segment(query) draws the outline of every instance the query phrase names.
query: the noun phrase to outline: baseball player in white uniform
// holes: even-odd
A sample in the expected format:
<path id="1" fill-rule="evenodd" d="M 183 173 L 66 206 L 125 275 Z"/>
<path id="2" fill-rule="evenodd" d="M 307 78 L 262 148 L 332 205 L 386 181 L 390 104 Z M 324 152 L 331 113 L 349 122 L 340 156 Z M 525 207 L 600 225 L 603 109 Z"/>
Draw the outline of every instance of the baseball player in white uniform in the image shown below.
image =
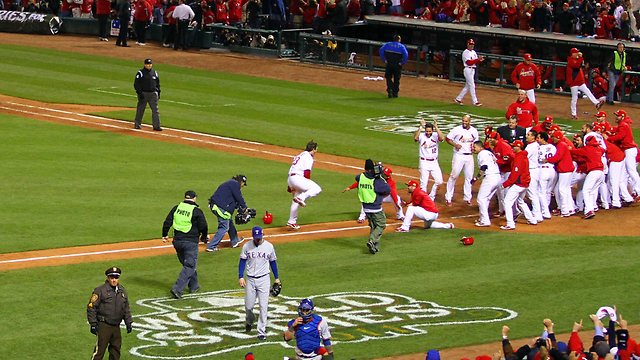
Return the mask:
<path id="1" fill-rule="evenodd" d="M 295 231 L 301 227 L 297 224 L 298 212 L 300 206 L 305 207 L 307 199 L 318 195 L 323 190 L 315 182 L 311 180 L 311 172 L 314 161 L 314 156 L 317 151 L 317 143 L 312 140 L 306 145 L 305 151 L 295 157 L 289 170 L 288 181 L 288 191 L 292 193 L 293 197 L 290 209 L 290 215 L 287 226 Z"/>
<path id="2" fill-rule="evenodd" d="M 537 133 L 536 131 L 529 131 L 526 136 L 526 140 L 527 144 L 525 148 L 527 152 L 529 161 L 530 183 L 526 193 L 531 202 L 532 207 L 531 210 L 535 219 L 538 223 L 543 221 L 543 219 L 540 202 L 540 196 L 542 193 L 540 189 L 539 158 L 539 152 L 540 144 L 536 141 Z"/>
<path id="3" fill-rule="evenodd" d="M 472 101 L 475 106 L 482 106 L 482 104 L 478 101 L 475 88 L 475 74 L 477 65 L 485 60 L 484 56 L 478 56 L 474 49 L 475 45 L 475 41 L 472 39 L 467 40 L 467 47 L 462 54 L 462 59 L 464 67 L 463 73 L 465 78 L 465 85 L 454 101 L 461 106 L 463 104 L 462 100 L 468 91 L 470 93 Z"/>
<path id="4" fill-rule="evenodd" d="M 444 136 L 434 119 L 433 124 L 428 124 L 421 118 L 420 126 L 414 135 L 414 141 L 419 143 L 419 168 L 421 189 L 426 193 L 429 177 L 433 177 L 434 183 L 429 194 L 432 200 L 435 200 L 438 187 L 443 183 L 443 179 L 442 172 L 439 166 L 438 158 L 439 152 L 439 143 L 444 141 Z"/>
<path id="5" fill-rule="evenodd" d="M 457 126 L 451 130 L 445 139 L 447 143 L 454 147 L 453 153 L 451 173 L 447 182 L 447 190 L 445 196 L 445 201 L 447 206 L 451 206 L 454 192 L 455 184 L 460 173 L 464 170 L 464 201 L 471 206 L 472 193 L 471 180 L 473 177 L 474 169 L 473 146 L 474 142 L 479 140 L 478 130 L 471 125 L 471 116 L 467 114 L 462 117 L 462 125 Z"/>
<path id="6" fill-rule="evenodd" d="M 489 214 L 489 205 L 492 198 L 495 195 L 498 188 L 502 181 L 501 180 L 500 172 L 495 155 L 490 151 L 485 149 L 483 143 L 477 140 L 474 144 L 474 153 L 477 154 L 479 171 L 478 176 L 472 180 L 472 183 L 482 178 L 482 182 L 477 195 L 477 201 L 479 209 L 479 219 L 475 222 L 475 226 L 480 227 L 486 227 L 491 226 Z"/>
<path id="7" fill-rule="evenodd" d="M 597 197 L 599 193 L 601 205 L 605 209 L 609 209 L 611 204 L 611 200 L 609 188 L 607 184 L 606 178 L 609 172 L 608 165 L 608 161 L 606 155 L 607 146 L 603 136 L 599 133 L 593 130 L 593 124 L 587 123 L 582 125 L 582 131 L 584 134 L 583 139 L 583 143 L 586 144 L 592 136 L 598 141 L 599 147 L 603 149 L 604 151 L 602 155 L 602 161 L 604 168 L 602 172 L 602 177 L 596 197 L 593 202 L 597 202 Z"/>
<path id="8" fill-rule="evenodd" d="M 551 219 L 551 214 L 549 208 L 552 193 L 553 193 L 557 179 L 557 174 L 554 165 L 549 163 L 543 163 L 542 161 L 555 155 L 556 151 L 555 146 L 549 143 L 549 136 L 546 132 L 542 132 L 537 135 L 537 140 L 540 145 L 538 151 L 539 175 L 540 201 L 542 216 L 546 219 Z"/>
<path id="9" fill-rule="evenodd" d="M 253 308 L 257 298 L 259 306 L 259 316 L 257 325 L 258 335 L 258 339 L 262 341 L 266 339 L 267 312 L 271 284 L 270 279 L 270 269 L 273 273 L 274 277 L 274 281 L 280 283 L 276 259 L 276 254 L 273 245 L 269 242 L 263 239 L 263 229 L 259 226 L 252 227 L 252 234 L 253 240 L 244 244 L 240 256 L 238 269 L 239 283 L 240 287 L 245 288 L 245 309 L 246 313 L 245 322 L 245 332 L 250 332 L 256 317 L 253 312 Z M 246 281 L 245 278 L 245 268 L 246 270 Z"/>

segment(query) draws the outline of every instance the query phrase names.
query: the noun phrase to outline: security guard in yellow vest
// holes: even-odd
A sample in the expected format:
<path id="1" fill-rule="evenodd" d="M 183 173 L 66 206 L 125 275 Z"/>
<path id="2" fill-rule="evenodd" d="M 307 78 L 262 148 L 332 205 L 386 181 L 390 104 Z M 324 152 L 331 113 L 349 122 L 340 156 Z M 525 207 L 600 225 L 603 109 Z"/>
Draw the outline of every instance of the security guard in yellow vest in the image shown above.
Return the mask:
<path id="1" fill-rule="evenodd" d="M 197 196 L 194 191 L 190 190 L 185 192 L 184 201 L 171 209 L 164 222 L 162 232 L 163 241 L 168 241 L 168 232 L 172 226 L 174 230 L 173 244 L 179 260 L 183 267 L 176 282 L 173 286 L 170 292 L 174 298 L 178 299 L 182 297 L 183 290 L 187 287 L 191 293 L 197 292 L 200 288 L 197 272 L 198 246 L 199 239 L 205 243 L 208 241 L 208 225 L 204 214 L 198 206 L 196 202 Z"/>
<path id="2" fill-rule="evenodd" d="M 390 187 L 386 181 L 382 176 L 382 168 L 381 164 L 375 165 L 371 159 L 365 160 L 365 171 L 355 177 L 358 187 L 358 197 L 361 202 L 370 227 L 370 234 L 367 246 L 371 254 L 376 254 L 379 250 L 379 244 L 381 236 L 386 226 L 386 216 L 382 207 L 382 201 L 390 192 Z M 377 165 L 378 171 L 375 170 Z"/>
<path id="3" fill-rule="evenodd" d="M 609 82 L 609 86 L 607 96 L 607 103 L 611 105 L 614 104 L 614 96 L 615 88 L 619 78 L 624 72 L 626 69 L 626 56 L 625 45 L 622 43 L 617 43 L 617 49 L 613 53 L 609 60 L 607 67 L 608 78 Z"/>
<path id="4" fill-rule="evenodd" d="M 111 267 L 104 272 L 107 278 L 104 284 L 94 289 L 87 307 L 87 319 L 90 325 L 90 329 L 91 333 L 97 336 L 96 343 L 92 357 L 93 360 L 102 360 L 108 346 L 109 360 L 116 360 L 120 359 L 120 350 L 122 341 L 120 329 L 120 323 L 124 320 L 128 334 L 132 332 L 132 317 L 129 305 L 129 299 L 125 288 L 119 284 L 119 280 L 121 273 L 121 269 L 117 267 Z"/>

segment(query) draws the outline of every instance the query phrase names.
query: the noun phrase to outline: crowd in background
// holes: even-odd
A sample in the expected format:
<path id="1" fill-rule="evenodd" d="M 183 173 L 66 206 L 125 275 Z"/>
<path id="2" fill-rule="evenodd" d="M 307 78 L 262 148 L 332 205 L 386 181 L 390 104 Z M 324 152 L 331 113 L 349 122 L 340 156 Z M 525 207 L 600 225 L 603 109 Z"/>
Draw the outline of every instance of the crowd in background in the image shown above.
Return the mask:
<path id="1" fill-rule="evenodd" d="M 320 32 L 363 19 L 366 15 L 381 14 L 404 16 L 446 23 L 467 23 L 472 25 L 518 29 L 527 31 L 554 32 L 610 39 L 630 39 L 637 35 L 635 16 L 640 15 L 629 0 L 534 0 L 530 1 L 524 0 L 195 0 L 185 2 L 193 8 L 200 26 L 216 23 L 233 25 L 244 24 L 254 28 L 262 27 L 272 29 L 312 27 Z M 95 14 L 95 0 L 2 0 L 3 9 L 58 14 L 62 16 L 91 17 Z M 154 9 L 150 20 L 161 25 L 165 21 L 164 14 L 172 5 L 171 0 L 133 0 L 132 3 L 147 2 Z"/>

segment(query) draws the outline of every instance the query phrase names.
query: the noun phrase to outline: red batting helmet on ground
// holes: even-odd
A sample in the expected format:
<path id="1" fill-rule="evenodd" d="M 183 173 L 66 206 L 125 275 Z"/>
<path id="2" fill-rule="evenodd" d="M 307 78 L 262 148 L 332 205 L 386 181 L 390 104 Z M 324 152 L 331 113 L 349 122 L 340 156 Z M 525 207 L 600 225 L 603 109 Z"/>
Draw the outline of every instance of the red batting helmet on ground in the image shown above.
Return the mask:
<path id="1" fill-rule="evenodd" d="M 467 246 L 475 244 L 474 243 L 474 239 L 473 237 L 469 237 L 465 236 L 460 241 L 463 245 Z"/>
<path id="2" fill-rule="evenodd" d="M 263 223 L 266 224 L 271 224 L 273 220 L 273 215 L 267 211 L 266 212 L 263 218 Z"/>

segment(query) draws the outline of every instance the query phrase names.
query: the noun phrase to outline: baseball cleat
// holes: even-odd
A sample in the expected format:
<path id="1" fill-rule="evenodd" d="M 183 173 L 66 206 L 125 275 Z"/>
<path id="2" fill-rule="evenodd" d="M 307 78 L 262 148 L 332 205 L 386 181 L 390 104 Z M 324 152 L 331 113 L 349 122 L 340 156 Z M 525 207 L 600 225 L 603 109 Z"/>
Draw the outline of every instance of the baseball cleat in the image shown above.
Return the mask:
<path id="1" fill-rule="evenodd" d="M 503 225 L 505 226 L 500 226 L 500 229 L 503 230 L 515 230 L 515 227 L 510 227 L 512 226 Z"/>
<path id="2" fill-rule="evenodd" d="M 449 229 L 455 229 L 455 225 L 452 223 L 447 224 L 449 225 Z"/>
<path id="3" fill-rule="evenodd" d="M 457 99 L 458 98 L 454 98 L 454 102 L 458 104 L 459 105 L 463 105 L 463 102 L 462 101 Z"/>
<path id="4" fill-rule="evenodd" d="M 404 220 L 404 216 L 397 216 L 396 219 L 402 221 Z"/>
<path id="5" fill-rule="evenodd" d="M 491 217 L 496 218 L 502 217 L 506 214 L 503 212 L 499 211 L 494 213 L 491 215 Z"/>
<path id="6" fill-rule="evenodd" d="M 294 196 L 293 201 L 303 207 L 306 207 L 306 203 L 301 199 L 299 197 L 295 197 Z"/>
<path id="7" fill-rule="evenodd" d="M 375 245 L 370 241 L 368 241 L 367 244 L 366 244 L 371 254 L 374 254 L 379 251 L 378 250 Z"/>
<path id="8" fill-rule="evenodd" d="M 251 331 L 252 327 L 252 325 L 250 324 L 245 323 L 245 333 L 249 333 Z"/>
<path id="9" fill-rule="evenodd" d="M 182 298 L 182 294 L 181 294 L 175 290 L 173 289 L 171 289 L 170 292 L 173 298 L 177 299 L 181 299 Z"/>
<path id="10" fill-rule="evenodd" d="M 474 105 L 474 106 L 479 107 L 483 106 L 483 104 L 479 102 L 476 102 Z"/>
<path id="11" fill-rule="evenodd" d="M 477 227 L 489 227 L 491 226 L 490 222 L 489 224 L 485 224 L 480 222 L 476 222 L 473 224 Z"/>
<path id="12" fill-rule="evenodd" d="M 528 221 L 526 222 L 530 225 L 536 225 L 539 223 L 536 221 Z"/>
<path id="13" fill-rule="evenodd" d="M 596 110 L 598 110 L 602 107 L 605 102 L 605 100 L 600 100 L 595 106 Z"/>
<path id="14" fill-rule="evenodd" d="M 446 207 L 447 206 L 452 206 L 452 202 L 448 200 L 445 200 Z"/>
<path id="15" fill-rule="evenodd" d="M 258 337 L 257 337 L 259 341 L 264 341 L 266 340 L 266 336 L 264 335 L 258 335 Z"/>
<path id="16" fill-rule="evenodd" d="M 245 238 L 244 237 L 240 237 L 238 242 L 237 242 L 230 247 L 235 248 L 236 248 L 245 241 Z"/>
<path id="17" fill-rule="evenodd" d="M 295 230 L 301 229 L 300 228 L 300 226 L 298 224 L 294 223 L 287 223 L 287 225 L 290 229 Z"/>
<path id="18" fill-rule="evenodd" d="M 594 211 L 590 211 L 586 213 L 583 218 L 586 220 L 586 219 L 590 219 L 594 217 L 596 216 L 594 215 L 596 215 Z"/>
<path id="19" fill-rule="evenodd" d="M 208 252 L 215 252 L 219 251 L 218 247 L 214 247 L 212 248 L 206 248 L 205 251 Z"/>
<path id="20" fill-rule="evenodd" d="M 406 229 L 402 227 L 399 227 L 395 229 L 395 232 L 400 232 L 405 233 L 409 232 L 409 229 Z"/>

